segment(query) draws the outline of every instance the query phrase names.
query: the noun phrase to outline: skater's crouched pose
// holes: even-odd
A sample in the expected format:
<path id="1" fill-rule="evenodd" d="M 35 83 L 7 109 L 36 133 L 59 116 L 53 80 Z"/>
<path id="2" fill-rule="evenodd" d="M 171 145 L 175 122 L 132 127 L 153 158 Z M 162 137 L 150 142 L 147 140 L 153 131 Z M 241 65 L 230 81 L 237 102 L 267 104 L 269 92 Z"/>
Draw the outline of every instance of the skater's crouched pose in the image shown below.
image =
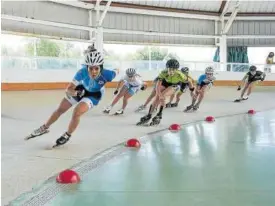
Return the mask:
<path id="1" fill-rule="evenodd" d="M 150 107 L 147 115 L 141 118 L 140 122 L 137 123 L 137 125 L 141 125 L 146 123 L 149 122 L 152 117 L 152 114 L 157 105 L 160 105 L 159 110 L 157 114 L 152 120 L 153 121 L 149 124 L 151 125 L 155 125 L 159 124 L 162 118 L 162 113 L 163 109 L 165 106 L 165 99 L 166 97 L 170 97 L 175 91 L 180 83 L 185 83 L 187 80 L 187 76 L 182 73 L 182 72 L 178 70 L 179 68 L 179 62 L 175 59 L 171 59 L 167 61 L 166 66 L 167 69 L 163 71 L 159 74 L 158 79 L 156 86 L 156 95 L 154 101 Z M 195 91 L 194 90 L 194 88 L 191 79 L 189 83 L 191 90 Z"/>
<path id="2" fill-rule="evenodd" d="M 194 84 L 194 81 L 190 75 L 189 74 L 189 69 L 188 67 L 184 67 L 180 69 L 182 70 L 181 71 L 187 78 L 186 82 L 182 83 L 181 82 L 177 91 L 171 95 L 169 103 L 166 104 L 166 107 L 177 107 L 183 92 L 184 94 L 189 87 L 191 98 L 193 94 L 192 86 L 189 85 L 190 79 Z M 172 103 L 173 100 L 176 95 L 176 102 L 174 103 Z"/>
<path id="3" fill-rule="evenodd" d="M 147 89 L 147 85 L 142 81 L 141 77 L 138 73 L 137 75 L 136 69 L 132 68 L 128 68 L 126 71 L 125 76 L 123 76 L 121 80 L 118 83 L 116 90 L 114 91 L 114 95 L 117 95 L 111 104 L 112 105 L 107 106 L 105 110 L 102 112 L 109 114 L 111 110 L 120 99 L 123 98 L 123 104 L 121 109 L 117 111 L 116 111 L 115 115 L 120 115 L 124 113 L 124 111 L 128 104 L 128 100 L 133 96 L 138 93 L 138 91 Z"/>
<path id="4" fill-rule="evenodd" d="M 256 82 L 260 81 L 264 81 L 266 74 L 264 72 L 260 71 L 257 70 L 256 66 L 250 66 L 249 71 L 244 77 L 242 80 L 242 82 L 244 85 L 244 87 L 241 93 L 241 94 L 240 98 L 235 100 L 235 102 L 240 102 L 244 100 L 247 100 L 252 91 L 252 88 Z M 237 90 L 241 90 L 241 85 L 240 83 Z M 245 98 L 244 96 L 245 92 L 247 92 L 247 96 Z"/>
<path id="5" fill-rule="evenodd" d="M 77 105 L 74 109 L 72 117 L 68 127 L 65 133 L 61 137 L 56 140 L 56 146 L 62 145 L 69 141 L 72 134 L 76 129 L 80 121 L 81 116 L 82 116 L 92 108 L 98 104 L 102 98 L 104 90 L 104 86 L 107 82 L 111 82 L 115 78 L 117 71 L 108 70 L 103 68 L 103 61 L 104 63 L 103 54 L 94 50 L 91 52 L 87 51 L 85 58 L 85 62 L 81 69 L 76 73 L 72 81 L 68 86 L 66 90 L 66 94 L 57 109 L 53 112 L 48 121 L 44 123 L 41 127 L 33 131 L 29 136 L 25 138 L 27 140 L 44 134 L 49 132 L 49 127 L 60 118 L 60 116 L 66 112 L 74 105 Z"/>
<path id="6" fill-rule="evenodd" d="M 205 70 L 205 74 L 200 75 L 199 79 L 198 79 L 196 88 L 195 93 L 192 98 L 192 102 L 191 105 L 187 106 L 187 108 L 183 111 L 188 111 L 192 109 L 195 111 L 198 109 L 203 99 L 205 94 L 206 88 L 211 88 L 215 79 L 216 79 L 214 76 L 214 69 L 211 67 L 207 67 Z"/>

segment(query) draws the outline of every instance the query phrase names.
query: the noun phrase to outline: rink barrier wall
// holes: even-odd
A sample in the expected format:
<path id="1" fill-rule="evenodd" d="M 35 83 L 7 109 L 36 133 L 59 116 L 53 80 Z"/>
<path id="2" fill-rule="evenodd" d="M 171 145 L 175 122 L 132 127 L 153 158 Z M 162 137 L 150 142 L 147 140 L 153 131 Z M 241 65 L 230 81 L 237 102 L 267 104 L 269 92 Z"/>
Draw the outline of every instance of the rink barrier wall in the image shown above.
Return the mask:
<path id="1" fill-rule="evenodd" d="M 1 81 L 2 91 L 15 91 L 38 90 L 48 90 L 65 89 L 74 76 L 77 70 L 51 70 L 47 69 L 43 70 L 15 69 L 2 69 L 1 74 Z M 217 71 L 215 74 L 216 80 L 214 84 L 216 86 L 237 86 L 246 73 L 244 72 Z M 153 81 L 160 71 L 156 70 L 145 70 L 139 72 L 145 82 L 147 82 L 148 86 L 152 85 Z M 265 81 L 259 83 L 258 85 L 265 86 L 275 86 L 275 73 L 267 73 Z M 112 82 L 107 83 L 106 88 L 112 88 L 116 87 L 118 81 L 125 75 L 125 71 L 121 70 Z M 190 75 L 194 80 L 198 79 L 200 75 L 204 73 L 203 71 L 190 71 Z"/>
<path id="2" fill-rule="evenodd" d="M 54 90 L 65 89 L 69 83 L 70 82 L 40 82 L 36 83 L 2 83 L 1 86 L 1 91 L 19 91 L 38 90 Z M 239 85 L 240 81 L 232 80 L 216 80 L 214 84 L 214 86 L 235 86 Z M 261 86 L 275 86 L 275 81 L 262 81 L 264 82 L 260 82 L 256 85 Z M 114 88 L 117 86 L 117 82 L 110 82 L 106 84 L 106 88 Z M 148 86 L 152 86 L 154 82 L 150 81 L 146 81 L 146 82 Z"/>

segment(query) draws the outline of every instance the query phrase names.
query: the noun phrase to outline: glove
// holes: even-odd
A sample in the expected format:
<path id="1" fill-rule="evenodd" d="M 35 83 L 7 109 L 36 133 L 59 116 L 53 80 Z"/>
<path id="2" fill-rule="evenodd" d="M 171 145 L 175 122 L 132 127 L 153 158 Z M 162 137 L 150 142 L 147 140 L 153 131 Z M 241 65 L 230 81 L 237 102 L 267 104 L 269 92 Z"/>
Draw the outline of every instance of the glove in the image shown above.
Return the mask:
<path id="1" fill-rule="evenodd" d="M 75 88 L 76 94 L 77 97 L 81 98 L 85 96 L 86 91 L 84 87 L 83 86 L 81 87 L 77 87 Z"/>
<path id="2" fill-rule="evenodd" d="M 118 90 L 115 90 L 113 94 L 116 95 L 118 94 Z"/>
<path id="3" fill-rule="evenodd" d="M 140 89 L 143 91 L 147 88 L 146 84 L 145 86 L 144 84 Z"/>
<path id="4" fill-rule="evenodd" d="M 237 90 L 239 90 L 237 91 L 241 90 L 241 86 L 238 86 Z"/>

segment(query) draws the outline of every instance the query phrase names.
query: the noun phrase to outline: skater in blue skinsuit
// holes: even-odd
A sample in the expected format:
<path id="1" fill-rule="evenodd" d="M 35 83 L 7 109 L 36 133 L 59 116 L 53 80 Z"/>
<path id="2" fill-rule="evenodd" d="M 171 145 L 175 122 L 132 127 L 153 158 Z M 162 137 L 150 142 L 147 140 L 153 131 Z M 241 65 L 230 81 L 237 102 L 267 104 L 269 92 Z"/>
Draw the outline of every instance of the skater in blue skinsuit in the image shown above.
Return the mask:
<path id="1" fill-rule="evenodd" d="M 56 140 L 56 146 L 62 145 L 69 141 L 72 134 L 76 129 L 79 124 L 81 116 L 87 112 L 92 108 L 97 105 L 98 105 L 104 93 L 104 86 L 107 82 L 111 82 L 116 76 L 117 72 L 116 70 L 108 70 L 103 67 L 104 60 L 102 54 L 94 49 L 86 52 L 85 57 L 85 62 L 81 69 L 76 73 L 72 81 L 68 86 L 65 93 L 65 96 L 56 110 L 52 114 L 48 120 L 41 126 L 37 129 L 32 132 L 29 136 L 25 138 L 27 140 L 44 134 L 49 132 L 49 127 L 60 118 L 60 116 L 69 110 L 72 106 L 76 105 L 74 109 L 72 117 L 67 130 L 61 137 Z"/>
<path id="2" fill-rule="evenodd" d="M 215 70 L 211 67 L 207 67 L 205 70 L 205 74 L 203 74 L 198 78 L 197 85 L 195 90 L 195 94 L 193 96 L 191 105 L 187 107 L 184 111 L 188 111 L 192 109 L 195 111 L 198 109 L 203 99 L 205 94 L 206 88 L 211 88 L 215 79 L 214 75 L 213 77 L 214 71 Z"/>

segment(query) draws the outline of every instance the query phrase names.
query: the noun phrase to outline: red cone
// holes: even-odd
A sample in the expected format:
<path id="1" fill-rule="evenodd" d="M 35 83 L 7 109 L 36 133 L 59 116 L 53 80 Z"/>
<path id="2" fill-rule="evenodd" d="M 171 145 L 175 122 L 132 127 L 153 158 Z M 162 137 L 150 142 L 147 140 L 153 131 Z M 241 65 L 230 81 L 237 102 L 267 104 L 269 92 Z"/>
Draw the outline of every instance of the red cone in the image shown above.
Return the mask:
<path id="1" fill-rule="evenodd" d="M 60 173 L 59 174 L 56 178 L 56 180 L 58 183 L 65 184 L 71 184 L 78 183 L 80 182 L 80 178 L 78 174 L 75 171 L 67 169 L 68 170 L 65 170 Z"/>
<path id="2" fill-rule="evenodd" d="M 169 130 L 173 132 L 176 132 L 180 130 L 181 128 L 182 127 L 178 124 L 172 124 L 171 126 L 170 124 Z"/>
<path id="3" fill-rule="evenodd" d="M 129 147 L 140 147 L 141 145 L 139 141 L 140 140 L 138 140 L 134 138 L 133 139 L 129 139 L 126 143 L 126 146 Z"/>
<path id="4" fill-rule="evenodd" d="M 215 120 L 216 119 L 212 116 L 207 116 L 209 117 L 206 117 L 205 121 L 210 122 L 214 122 Z"/>
<path id="5" fill-rule="evenodd" d="M 255 114 L 257 112 L 255 110 L 251 109 L 248 111 L 248 114 Z"/>

